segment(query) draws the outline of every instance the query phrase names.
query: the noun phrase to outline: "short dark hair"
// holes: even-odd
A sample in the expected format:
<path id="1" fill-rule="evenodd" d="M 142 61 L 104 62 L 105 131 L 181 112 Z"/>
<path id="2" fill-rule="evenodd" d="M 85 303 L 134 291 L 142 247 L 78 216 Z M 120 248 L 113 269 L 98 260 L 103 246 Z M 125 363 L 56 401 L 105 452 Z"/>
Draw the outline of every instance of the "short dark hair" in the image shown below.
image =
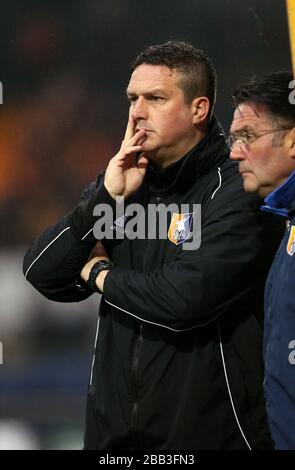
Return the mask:
<path id="1" fill-rule="evenodd" d="M 210 115 L 212 113 L 216 97 L 216 90 L 217 76 L 215 68 L 210 58 L 201 50 L 196 48 L 190 43 L 175 40 L 161 44 L 150 46 L 143 50 L 137 57 L 132 64 L 132 71 L 142 64 L 161 65 L 166 66 L 170 69 L 179 71 L 182 76 L 179 82 L 179 85 L 183 92 L 185 101 L 189 103 L 195 98 L 199 96 L 204 96 L 208 97 L 210 104 Z"/>
<path id="2" fill-rule="evenodd" d="M 276 120 L 282 121 L 286 124 L 291 126 L 295 125 L 295 107 L 290 98 L 291 89 L 290 88 L 290 83 L 293 79 L 293 76 L 291 72 L 281 71 L 266 75 L 262 78 L 258 79 L 254 77 L 247 83 L 236 88 L 233 95 L 234 102 L 236 107 L 243 103 L 250 103 L 263 106 L 270 115 Z"/>

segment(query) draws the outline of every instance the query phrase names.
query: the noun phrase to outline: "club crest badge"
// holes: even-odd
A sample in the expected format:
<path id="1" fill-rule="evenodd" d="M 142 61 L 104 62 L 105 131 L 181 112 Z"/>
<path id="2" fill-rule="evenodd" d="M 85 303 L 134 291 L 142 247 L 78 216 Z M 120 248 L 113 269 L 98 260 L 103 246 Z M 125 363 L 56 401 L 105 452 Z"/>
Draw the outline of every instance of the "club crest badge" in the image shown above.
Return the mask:
<path id="1" fill-rule="evenodd" d="M 179 214 L 173 213 L 172 217 L 168 232 L 168 237 L 171 242 L 177 245 L 184 243 L 188 239 L 191 234 L 191 227 L 192 223 L 193 213 Z"/>
<path id="2" fill-rule="evenodd" d="M 287 245 L 287 253 L 292 257 L 295 252 L 295 225 L 291 226 L 290 233 Z"/>

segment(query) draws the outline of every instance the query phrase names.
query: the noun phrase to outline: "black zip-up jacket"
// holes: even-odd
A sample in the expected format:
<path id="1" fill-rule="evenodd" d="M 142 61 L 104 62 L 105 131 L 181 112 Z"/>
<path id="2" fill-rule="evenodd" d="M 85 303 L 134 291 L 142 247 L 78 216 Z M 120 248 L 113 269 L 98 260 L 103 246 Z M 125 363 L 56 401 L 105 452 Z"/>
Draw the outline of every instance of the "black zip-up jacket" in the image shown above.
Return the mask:
<path id="1" fill-rule="evenodd" d="M 260 200 L 255 196 L 245 193 L 237 165 L 228 159 L 228 150 L 218 121 L 213 119 L 207 136 L 182 159 L 165 169 L 160 170 L 150 165 L 141 187 L 124 205 L 137 202 L 147 209 L 148 204 L 189 204 L 190 212 L 194 210 L 193 204 L 201 204 L 201 246 L 195 250 L 183 250 L 183 245 L 170 239 L 130 239 L 126 233 L 124 239 L 103 240 L 104 245 L 115 266 L 106 276 L 100 309 L 94 361 L 92 369 L 87 403 L 85 449 L 266 449 L 272 446 L 265 417 L 262 353 L 263 291 L 265 278 L 282 233 L 281 227 L 271 216 L 260 211 Z M 83 300 L 92 293 L 78 277 L 96 242 L 91 229 L 98 218 L 93 215 L 93 207 L 103 203 L 115 208 L 115 203 L 103 185 L 104 174 L 99 174 L 97 181 L 87 188 L 78 206 L 58 223 L 44 232 L 33 244 L 25 256 L 24 272 L 28 280 L 46 297 L 55 301 L 70 302 Z"/>

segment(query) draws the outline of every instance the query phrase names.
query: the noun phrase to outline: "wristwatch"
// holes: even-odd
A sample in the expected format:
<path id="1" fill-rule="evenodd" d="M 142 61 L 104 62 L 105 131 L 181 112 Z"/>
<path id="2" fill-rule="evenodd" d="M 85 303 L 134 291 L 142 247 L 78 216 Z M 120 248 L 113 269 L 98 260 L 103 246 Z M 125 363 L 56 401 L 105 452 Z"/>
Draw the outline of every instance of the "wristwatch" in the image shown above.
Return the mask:
<path id="1" fill-rule="evenodd" d="M 92 291 L 102 293 L 98 288 L 95 281 L 100 272 L 104 270 L 110 270 L 114 265 L 114 263 L 108 260 L 100 260 L 94 264 L 91 270 L 87 281 L 87 285 Z"/>

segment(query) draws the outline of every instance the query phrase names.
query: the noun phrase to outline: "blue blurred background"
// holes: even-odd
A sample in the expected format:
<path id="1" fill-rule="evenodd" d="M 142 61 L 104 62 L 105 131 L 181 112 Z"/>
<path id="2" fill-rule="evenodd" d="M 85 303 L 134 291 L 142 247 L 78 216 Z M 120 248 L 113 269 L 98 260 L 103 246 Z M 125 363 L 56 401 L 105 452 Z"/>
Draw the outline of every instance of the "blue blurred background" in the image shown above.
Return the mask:
<path id="1" fill-rule="evenodd" d="M 284 0 L 75 0 L 71 1 L 61 0 L 0 0 L 0 80 L 3 85 L 3 103 L 0 107 L 0 197 L 1 216 L 0 233 L 0 338 L 3 356 L 0 366 L 0 449 L 80 449 L 83 444 L 84 409 L 94 343 L 99 298 L 97 294 L 81 304 L 59 304 L 47 301 L 25 282 L 21 270 L 23 254 L 34 237 L 72 208 L 78 201 L 82 190 L 105 166 L 118 149 L 125 129 L 128 107 L 125 90 L 128 82 L 130 62 L 145 46 L 173 39 L 186 40 L 205 50 L 215 63 L 219 78 L 216 114 L 227 132 L 232 114 L 231 94 L 236 85 L 250 77 L 281 69 L 291 69 L 290 53 L 285 4 Z"/>

